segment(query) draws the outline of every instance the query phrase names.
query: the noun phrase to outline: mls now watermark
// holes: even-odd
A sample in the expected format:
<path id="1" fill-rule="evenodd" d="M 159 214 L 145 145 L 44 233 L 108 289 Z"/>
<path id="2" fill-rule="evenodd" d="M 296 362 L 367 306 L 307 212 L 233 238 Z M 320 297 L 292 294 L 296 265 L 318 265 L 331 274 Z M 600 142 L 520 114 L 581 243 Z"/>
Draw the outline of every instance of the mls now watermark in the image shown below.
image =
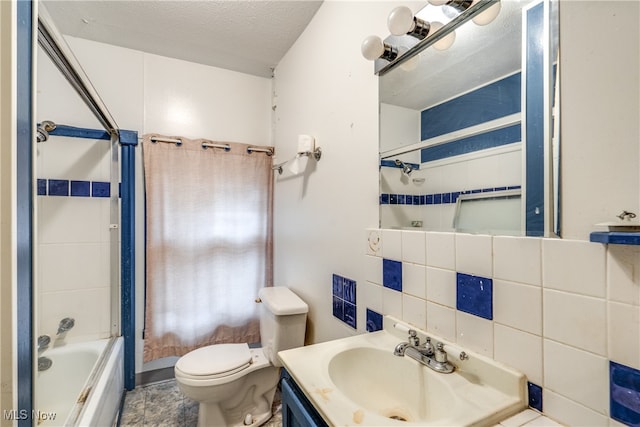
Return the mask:
<path id="1" fill-rule="evenodd" d="M 46 412 L 34 410 L 30 411 L 24 409 L 20 410 L 3 410 L 3 418 L 6 420 L 38 420 L 39 422 L 56 420 L 57 413 L 53 412 Z"/>

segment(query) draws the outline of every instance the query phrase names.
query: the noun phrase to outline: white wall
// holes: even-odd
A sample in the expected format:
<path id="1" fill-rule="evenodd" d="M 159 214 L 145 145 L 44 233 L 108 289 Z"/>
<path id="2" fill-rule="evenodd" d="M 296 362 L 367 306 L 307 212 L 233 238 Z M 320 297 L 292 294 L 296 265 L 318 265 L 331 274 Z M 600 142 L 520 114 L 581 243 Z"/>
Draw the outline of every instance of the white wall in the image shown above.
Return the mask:
<path id="1" fill-rule="evenodd" d="M 68 36 L 67 41 L 121 129 L 138 131 L 139 135 L 152 132 L 187 137 L 265 145 L 270 143 L 271 127 L 271 81 L 267 79 L 108 45 Z M 142 175 L 141 148 L 136 150 L 136 170 L 138 174 L 136 185 L 136 249 L 137 253 L 136 266 L 136 372 L 166 366 L 162 362 L 142 367 L 142 346 L 143 306 L 145 268 L 144 259 L 144 197 Z M 85 127 L 100 128 L 88 118 L 79 119 L 77 114 L 83 114 L 74 104 L 74 94 L 57 94 L 60 84 L 56 83 L 49 89 L 57 95 L 45 98 L 48 106 L 42 116 L 55 122 Z M 55 80 L 54 71 L 46 71 L 50 78 Z"/>
<path id="2" fill-rule="evenodd" d="M 561 161 L 562 235 L 568 238 L 587 239 L 595 223 L 616 220 L 615 216 L 625 210 L 640 214 L 640 170 L 639 166 L 640 152 L 640 31 L 640 4 L 636 1 L 562 1 L 560 10 L 561 106 Z M 603 37 L 601 32 L 588 30 L 595 27 L 606 29 L 607 36 Z"/>
<path id="3" fill-rule="evenodd" d="M 332 316 L 332 273 L 361 282 L 365 278 L 361 260 L 364 247 L 362 241 L 364 229 L 378 224 L 378 119 L 377 78 L 373 73 L 373 64 L 360 55 L 360 43 L 369 34 L 385 34 L 387 14 L 397 4 L 390 2 L 371 2 L 325 1 L 306 29 L 276 68 L 274 89 L 277 99 L 274 117 L 275 145 L 280 158 L 285 159 L 295 154 L 298 134 L 313 134 L 323 150 L 323 158 L 316 164 L 311 164 L 306 175 L 277 178 L 275 185 L 275 284 L 289 286 L 310 304 L 307 338 L 308 342 L 318 342 L 353 334 L 355 330 Z M 358 331 L 364 331 L 364 317 L 358 319 Z"/>

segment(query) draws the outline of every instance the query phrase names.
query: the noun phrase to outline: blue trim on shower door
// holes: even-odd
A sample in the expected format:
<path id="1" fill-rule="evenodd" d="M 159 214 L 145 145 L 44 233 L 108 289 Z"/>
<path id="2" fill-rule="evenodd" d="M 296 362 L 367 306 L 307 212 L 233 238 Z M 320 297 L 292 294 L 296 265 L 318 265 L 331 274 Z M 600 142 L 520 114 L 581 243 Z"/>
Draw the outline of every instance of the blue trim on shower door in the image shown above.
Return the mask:
<path id="1" fill-rule="evenodd" d="M 136 132 L 125 131 L 130 133 L 121 144 L 121 284 L 121 331 L 124 341 L 124 384 L 127 391 L 135 388 L 135 148 L 138 141 Z M 119 133 L 123 135 L 124 130 Z"/>
<path id="2" fill-rule="evenodd" d="M 16 187 L 17 208 L 16 212 L 17 232 L 17 256 L 16 329 L 17 337 L 16 356 L 17 426 L 32 426 L 33 394 L 33 365 L 34 351 L 33 326 L 33 185 L 33 156 L 34 128 L 32 95 L 33 97 L 33 24 L 34 2 L 23 0 L 15 2 L 17 22 L 17 60 L 16 64 L 17 78 L 17 100 L 16 117 L 17 139 L 16 168 L 17 172 Z"/>
<path id="3" fill-rule="evenodd" d="M 53 136 L 61 136 L 81 138 L 97 140 L 111 140 L 111 137 L 109 133 L 103 130 L 84 128 L 75 127 L 66 125 L 57 125 L 55 129 L 47 133 Z"/>
<path id="4" fill-rule="evenodd" d="M 544 200 L 544 143 L 545 139 L 544 126 L 544 58 L 545 50 L 544 45 L 540 42 L 544 33 L 544 3 L 541 2 L 526 11 L 526 35 L 525 112 L 525 139 L 526 143 L 525 152 L 525 165 L 526 170 L 525 177 L 526 186 L 525 207 L 525 227 L 527 236 L 543 236 L 545 211 Z"/>

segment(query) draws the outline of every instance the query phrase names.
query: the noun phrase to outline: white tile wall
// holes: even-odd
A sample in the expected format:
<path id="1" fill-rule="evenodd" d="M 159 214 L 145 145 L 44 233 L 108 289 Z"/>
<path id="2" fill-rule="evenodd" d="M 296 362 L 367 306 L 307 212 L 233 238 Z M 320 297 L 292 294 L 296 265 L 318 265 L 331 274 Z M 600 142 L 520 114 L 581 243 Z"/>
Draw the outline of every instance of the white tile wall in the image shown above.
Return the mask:
<path id="1" fill-rule="evenodd" d="M 456 306 L 456 276 L 455 271 L 429 267 L 426 267 L 426 280 L 427 286 L 426 295 L 428 300 L 448 307 L 455 308 Z"/>
<path id="2" fill-rule="evenodd" d="M 609 401 L 608 362 L 606 358 L 562 344 L 545 338 L 544 343 L 544 388 L 557 393 L 604 415 L 608 415 Z"/>
<path id="3" fill-rule="evenodd" d="M 492 237 L 484 235 L 456 234 L 456 271 L 472 275 L 486 277 L 493 277 Z"/>
<path id="4" fill-rule="evenodd" d="M 556 239 L 542 239 L 542 251 L 544 268 L 543 273 L 544 286 L 549 288 L 598 297 L 605 297 L 605 246 L 584 241 L 572 241 Z"/>
<path id="5" fill-rule="evenodd" d="M 534 285 L 541 285 L 541 261 L 540 240 L 536 239 L 517 237 L 493 237 L 493 243 L 494 265 L 494 277 L 498 279 L 502 279 L 510 281 Z"/>
<path id="6" fill-rule="evenodd" d="M 407 262 L 425 265 L 425 236 L 424 232 L 412 231 L 402 231 L 402 261 Z"/>
<path id="7" fill-rule="evenodd" d="M 470 350 L 492 357 L 525 373 L 529 381 L 543 388 L 543 410 L 550 418 L 538 417 L 521 425 L 554 425 L 550 417 L 564 425 L 596 426 L 620 424 L 609 418 L 609 360 L 640 370 L 640 248 L 568 240 L 474 235 L 436 232 L 424 232 L 426 293 L 422 297 L 415 287 L 415 277 L 422 277 L 422 264 L 403 262 L 404 294 L 382 288 L 382 314 L 398 315 L 415 324 L 425 321 L 427 331 Z M 489 320 L 456 310 L 456 271 L 493 279 L 493 319 Z M 400 247 L 404 259 L 421 260 L 422 252 L 418 249 L 417 259 L 408 253 L 420 239 L 414 233 L 381 230 L 384 236 L 389 235 L 396 252 Z M 379 269 L 373 260 L 367 264 Z M 367 273 L 370 278 L 378 274 Z"/>
<path id="8" fill-rule="evenodd" d="M 423 265 L 404 263 L 402 265 L 403 292 L 426 300 L 426 267 Z"/>
<path id="9" fill-rule="evenodd" d="M 428 266 L 452 270 L 455 270 L 455 233 L 428 232 L 430 233 L 425 233 L 426 249 L 426 262 Z"/>
<path id="10" fill-rule="evenodd" d="M 606 340 L 606 303 L 604 299 L 590 297 L 545 289 L 543 299 L 544 313 L 543 317 L 545 336 L 554 340 L 568 344 L 578 348 L 602 355 L 606 354 L 607 345 Z"/>
<path id="11" fill-rule="evenodd" d="M 391 230 L 383 229 L 382 232 L 382 254 L 383 258 L 395 260 L 399 261 L 402 260 L 402 231 L 398 230 Z"/>

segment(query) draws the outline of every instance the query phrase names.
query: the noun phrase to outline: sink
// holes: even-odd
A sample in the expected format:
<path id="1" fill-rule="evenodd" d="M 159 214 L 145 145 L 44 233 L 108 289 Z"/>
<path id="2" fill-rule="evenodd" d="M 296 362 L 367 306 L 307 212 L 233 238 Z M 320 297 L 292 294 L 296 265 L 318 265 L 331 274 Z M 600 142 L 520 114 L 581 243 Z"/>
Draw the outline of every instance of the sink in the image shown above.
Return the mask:
<path id="1" fill-rule="evenodd" d="M 362 408 L 393 420 L 424 423 L 444 418 L 451 412 L 456 402 L 454 391 L 440 376 L 447 374 L 438 374 L 408 358 L 395 356 L 390 351 L 367 347 L 358 347 L 337 353 L 329 362 L 328 371 L 330 379 L 344 395 Z"/>
<path id="2" fill-rule="evenodd" d="M 526 379 L 524 375 L 491 359 L 450 343 L 432 334 L 428 334 L 434 341 L 443 343 L 449 360 L 457 368 L 450 374 L 439 373 L 406 356 L 395 356 L 393 352 L 397 344 L 407 340 L 407 325 L 390 316 L 384 316 L 383 330 L 279 352 L 278 356 L 291 376 L 328 425 L 341 426 L 492 426 L 524 409 L 526 405 Z M 427 334 L 411 326 L 423 343 Z M 461 360 L 460 355 L 463 350 L 468 357 Z"/>

